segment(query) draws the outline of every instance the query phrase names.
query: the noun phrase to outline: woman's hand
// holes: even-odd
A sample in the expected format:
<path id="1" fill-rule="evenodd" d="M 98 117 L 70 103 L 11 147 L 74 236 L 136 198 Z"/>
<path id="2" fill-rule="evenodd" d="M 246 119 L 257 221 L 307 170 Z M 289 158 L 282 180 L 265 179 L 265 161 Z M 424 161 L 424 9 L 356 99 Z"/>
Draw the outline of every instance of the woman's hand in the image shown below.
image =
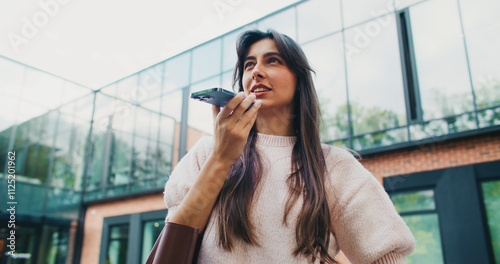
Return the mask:
<path id="1" fill-rule="evenodd" d="M 255 95 L 251 94 L 245 98 L 245 94 L 240 92 L 228 102 L 224 108 L 220 111 L 220 107 L 212 106 L 214 121 L 214 146 L 212 154 L 212 158 L 229 168 L 239 159 L 242 154 L 248 138 L 249 133 L 256 119 L 258 111 L 261 105 L 261 101 L 256 99 Z M 247 111 L 245 110 L 255 101 L 254 105 Z"/>
<path id="2" fill-rule="evenodd" d="M 214 123 L 214 147 L 212 153 L 203 166 L 197 179 L 186 195 L 176 212 L 172 216 L 169 221 L 173 222 L 199 228 L 204 229 L 220 191 L 225 181 L 231 167 L 239 158 L 242 154 L 250 131 L 257 117 L 257 112 L 261 105 L 261 100 L 254 101 L 256 97 L 252 94 L 245 98 L 243 93 L 240 93 L 230 100 L 222 110 L 218 107 L 213 107 Z M 248 111 L 244 111 L 255 101 L 254 104 Z"/>

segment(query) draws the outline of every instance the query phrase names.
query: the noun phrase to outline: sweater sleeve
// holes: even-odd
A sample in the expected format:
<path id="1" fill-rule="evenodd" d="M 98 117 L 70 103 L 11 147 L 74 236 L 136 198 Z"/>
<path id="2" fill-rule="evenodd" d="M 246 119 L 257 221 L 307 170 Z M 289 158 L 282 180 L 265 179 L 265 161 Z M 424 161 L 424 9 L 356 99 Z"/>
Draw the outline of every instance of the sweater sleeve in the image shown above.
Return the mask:
<path id="1" fill-rule="evenodd" d="M 212 137 L 202 137 L 180 161 L 175 167 L 166 184 L 164 190 L 164 200 L 165 204 L 168 209 L 166 220 L 167 221 L 180 204 L 195 181 L 199 174 L 201 168 L 207 159 L 210 153 L 212 145 Z"/>
<path id="2" fill-rule="evenodd" d="M 327 158 L 327 164 L 330 176 L 328 188 L 333 230 L 339 247 L 353 264 L 378 263 L 406 263 L 404 257 L 412 252 L 415 247 L 415 240 L 409 228 L 397 212 L 392 202 L 380 183 L 349 153 L 341 148 L 332 147 Z"/>

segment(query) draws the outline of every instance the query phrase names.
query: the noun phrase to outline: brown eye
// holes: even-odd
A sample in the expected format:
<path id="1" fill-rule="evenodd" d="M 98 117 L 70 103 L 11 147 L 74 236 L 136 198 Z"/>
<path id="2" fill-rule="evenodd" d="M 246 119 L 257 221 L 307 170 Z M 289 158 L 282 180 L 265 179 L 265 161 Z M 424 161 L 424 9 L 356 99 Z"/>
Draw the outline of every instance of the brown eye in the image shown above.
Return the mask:
<path id="1" fill-rule="evenodd" d="M 246 68 L 250 67 L 254 65 L 254 62 L 250 61 L 246 62 L 244 65 L 244 69 L 248 69 Z"/>
<path id="2" fill-rule="evenodd" d="M 271 57 L 269 60 L 269 63 L 281 63 L 281 60 L 275 57 Z"/>

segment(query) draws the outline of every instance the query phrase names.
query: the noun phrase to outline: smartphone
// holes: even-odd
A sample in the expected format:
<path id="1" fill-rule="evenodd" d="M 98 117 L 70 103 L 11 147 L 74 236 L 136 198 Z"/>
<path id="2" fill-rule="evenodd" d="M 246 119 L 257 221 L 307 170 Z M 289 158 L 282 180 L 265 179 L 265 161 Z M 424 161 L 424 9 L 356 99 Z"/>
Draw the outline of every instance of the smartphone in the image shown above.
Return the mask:
<path id="1" fill-rule="evenodd" d="M 229 100 L 233 98 L 236 94 L 234 92 L 226 90 L 222 88 L 212 88 L 208 89 L 192 93 L 190 98 L 194 99 L 214 105 L 221 107 L 224 107 Z"/>

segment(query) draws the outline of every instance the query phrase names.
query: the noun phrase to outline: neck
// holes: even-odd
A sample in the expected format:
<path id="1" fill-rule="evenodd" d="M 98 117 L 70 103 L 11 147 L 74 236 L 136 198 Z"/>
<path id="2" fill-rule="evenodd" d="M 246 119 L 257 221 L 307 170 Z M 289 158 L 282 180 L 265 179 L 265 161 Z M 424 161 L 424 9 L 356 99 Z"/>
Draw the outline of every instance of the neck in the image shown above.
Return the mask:
<path id="1" fill-rule="evenodd" d="M 296 136 L 295 128 L 293 123 L 295 116 L 291 114 L 293 110 L 284 108 L 280 109 L 272 108 L 259 111 L 256 122 L 258 132 L 264 134 L 282 136 Z"/>

